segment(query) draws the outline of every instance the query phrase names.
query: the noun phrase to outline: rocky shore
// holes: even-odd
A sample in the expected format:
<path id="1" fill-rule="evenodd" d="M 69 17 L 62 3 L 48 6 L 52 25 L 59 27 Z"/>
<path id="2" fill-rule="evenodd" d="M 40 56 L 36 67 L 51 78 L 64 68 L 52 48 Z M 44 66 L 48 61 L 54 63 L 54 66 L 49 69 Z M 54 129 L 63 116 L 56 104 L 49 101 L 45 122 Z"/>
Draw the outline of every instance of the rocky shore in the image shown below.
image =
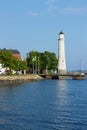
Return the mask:
<path id="1" fill-rule="evenodd" d="M 0 82 L 4 82 L 2 83 L 9 82 L 21 82 L 30 81 L 34 81 L 41 80 L 43 78 L 36 74 L 29 74 L 27 75 L 14 75 L 10 76 L 6 75 L 0 75 Z"/>

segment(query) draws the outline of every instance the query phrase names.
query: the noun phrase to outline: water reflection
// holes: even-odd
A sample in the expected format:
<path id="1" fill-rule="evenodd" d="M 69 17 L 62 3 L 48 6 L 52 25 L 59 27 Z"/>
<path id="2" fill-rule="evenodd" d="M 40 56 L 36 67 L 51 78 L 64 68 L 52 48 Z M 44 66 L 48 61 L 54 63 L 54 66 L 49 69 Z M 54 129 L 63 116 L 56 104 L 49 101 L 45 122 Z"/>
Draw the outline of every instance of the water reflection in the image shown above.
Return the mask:
<path id="1" fill-rule="evenodd" d="M 57 95 L 56 106 L 57 111 L 55 117 L 55 122 L 58 122 L 59 130 L 62 129 L 60 130 L 65 130 L 67 126 L 65 125 L 68 124 L 64 122 L 66 121 L 68 116 L 70 116 L 67 114 L 69 114 L 67 109 L 66 111 L 67 105 L 68 107 L 68 102 L 67 97 L 68 99 L 67 94 L 68 90 L 67 81 L 65 80 L 58 80 L 57 85 L 57 93 L 56 97 Z"/>
<path id="2" fill-rule="evenodd" d="M 59 82 L 58 80 L 58 85 L 57 89 L 58 95 L 57 94 L 58 102 L 58 106 L 60 106 L 60 109 L 64 107 L 66 105 L 67 101 L 67 81 L 65 80 L 60 80 Z"/>

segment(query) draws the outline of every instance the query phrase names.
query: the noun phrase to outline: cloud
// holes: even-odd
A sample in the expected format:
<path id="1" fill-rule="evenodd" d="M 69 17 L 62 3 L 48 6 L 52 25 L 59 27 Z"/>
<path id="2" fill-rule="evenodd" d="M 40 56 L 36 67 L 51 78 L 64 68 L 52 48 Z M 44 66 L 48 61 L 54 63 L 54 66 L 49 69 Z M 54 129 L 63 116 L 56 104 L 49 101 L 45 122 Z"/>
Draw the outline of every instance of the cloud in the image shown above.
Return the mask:
<path id="1" fill-rule="evenodd" d="M 49 11 L 55 11 L 57 9 L 56 2 L 58 2 L 58 0 L 47 0 L 46 3 L 48 12 Z"/>
<path id="2" fill-rule="evenodd" d="M 40 15 L 39 13 L 30 11 L 31 12 L 26 13 L 29 15 L 33 17 L 36 17 Z"/>
<path id="3" fill-rule="evenodd" d="M 54 5 L 50 5 L 48 8 L 48 11 L 56 11 L 57 9 L 58 8 Z"/>
<path id="4" fill-rule="evenodd" d="M 58 0 L 47 0 L 46 3 L 48 4 L 52 4 L 56 2 Z"/>
<path id="5" fill-rule="evenodd" d="M 60 0 L 46 0 L 47 10 L 50 12 L 56 11 L 54 12 L 61 14 L 65 14 L 78 15 L 86 15 L 87 13 L 87 7 L 71 7 L 73 6 L 69 7 L 66 7 L 62 8 L 61 2 L 63 2 L 63 0 L 62 1 Z"/>
<path id="6" fill-rule="evenodd" d="M 66 14 L 79 15 L 87 14 L 87 8 L 85 7 L 79 7 L 75 8 L 71 7 L 66 7 L 68 8 L 64 8 L 63 11 L 60 11 Z"/>

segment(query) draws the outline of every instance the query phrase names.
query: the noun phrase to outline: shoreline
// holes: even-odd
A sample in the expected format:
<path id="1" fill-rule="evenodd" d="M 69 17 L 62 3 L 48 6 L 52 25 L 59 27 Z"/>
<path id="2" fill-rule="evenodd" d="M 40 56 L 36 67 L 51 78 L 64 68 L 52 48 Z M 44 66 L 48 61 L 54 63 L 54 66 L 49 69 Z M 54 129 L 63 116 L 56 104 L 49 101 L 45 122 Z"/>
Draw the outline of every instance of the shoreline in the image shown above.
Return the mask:
<path id="1" fill-rule="evenodd" d="M 31 81 L 37 81 L 43 79 L 42 77 L 41 77 L 37 74 L 28 74 L 24 75 L 10 75 L 12 76 L 6 75 L 0 75 L 0 84 L 1 82 L 3 83 L 10 82 L 8 83 L 13 82 L 24 82 L 28 81 L 26 82 Z"/>

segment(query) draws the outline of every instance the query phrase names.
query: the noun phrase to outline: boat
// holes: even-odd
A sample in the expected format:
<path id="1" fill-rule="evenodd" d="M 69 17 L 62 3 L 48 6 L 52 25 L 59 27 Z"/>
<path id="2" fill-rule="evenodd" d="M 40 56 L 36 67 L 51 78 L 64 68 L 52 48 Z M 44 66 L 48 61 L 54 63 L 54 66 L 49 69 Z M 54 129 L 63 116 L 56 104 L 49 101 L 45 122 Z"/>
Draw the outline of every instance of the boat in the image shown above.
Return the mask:
<path id="1" fill-rule="evenodd" d="M 73 75 L 72 79 L 75 80 L 84 80 L 85 76 L 85 74 L 83 73 L 79 73 L 81 74 Z"/>

